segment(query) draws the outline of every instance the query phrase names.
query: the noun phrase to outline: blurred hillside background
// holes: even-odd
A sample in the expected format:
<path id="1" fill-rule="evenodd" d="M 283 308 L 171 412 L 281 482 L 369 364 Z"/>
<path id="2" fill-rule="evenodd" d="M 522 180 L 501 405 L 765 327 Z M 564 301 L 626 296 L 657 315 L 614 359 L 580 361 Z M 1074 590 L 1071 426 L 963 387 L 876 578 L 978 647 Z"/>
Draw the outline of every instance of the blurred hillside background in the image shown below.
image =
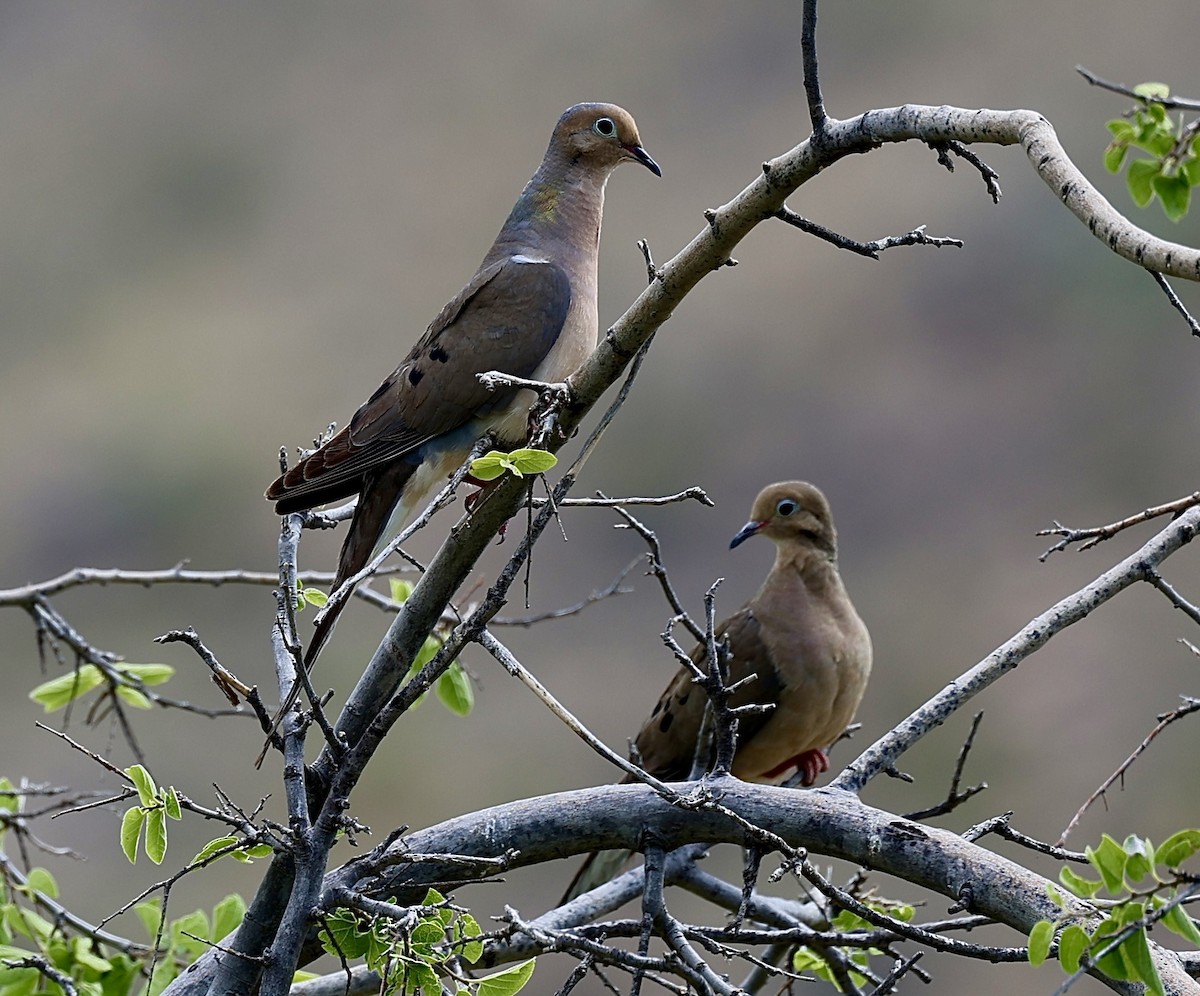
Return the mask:
<path id="1" fill-rule="evenodd" d="M 274 569 L 277 521 L 260 492 L 277 471 L 277 448 L 305 445 L 331 420 L 344 424 L 472 272 L 542 153 L 557 115 L 576 100 L 613 100 L 631 109 L 665 177 L 625 168 L 610 182 L 601 261 L 601 326 L 613 322 L 645 284 L 638 237 L 664 262 L 772 158 L 805 138 L 797 3 L 364 3 L 8 2 L 0 10 L 0 588 L 51 577 L 76 566 Z M 1114 257 L 1063 209 L 1016 149 L 976 148 L 999 173 L 1005 197 L 994 207 L 972 168 L 947 173 L 916 144 L 841 162 L 790 200 L 800 213 L 861 240 L 913 229 L 966 239 L 965 249 L 891 249 L 878 263 L 835 250 L 780 224 L 761 225 L 735 253 L 741 265 L 706 278 L 662 330 L 629 403 L 587 469 L 576 493 L 661 494 L 700 484 L 718 505 L 646 510 L 678 588 L 694 611 L 717 576 L 725 612 L 749 597 L 771 562 L 769 543 L 726 549 L 762 483 L 802 476 L 827 491 L 841 535 L 843 576 L 876 641 L 876 671 L 859 716 L 864 746 L 1037 614 L 1129 553 L 1151 530 L 1038 563 L 1050 520 L 1096 525 L 1194 490 L 1197 344 L 1148 275 Z M 906 102 L 1038 109 L 1054 123 L 1070 155 L 1119 208 L 1162 236 L 1195 245 L 1200 214 L 1172 226 L 1156 207 L 1139 213 L 1101 165 L 1106 123 L 1127 105 L 1076 76 L 1076 63 L 1129 84 L 1157 78 L 1198 97 L 1194 50 L 1200 10 L 1192 0 L 902 4 L 865 0 L 823 6 L 819 37 L 828 108 L 835 117 Z M 975 703 L 987 712 L 966 777 L 991 787 L 943 822 L 958 830 L 1010 808 L 1020 830 L 1050 840 L 1181 693 L 1198 693 L 1196 661 L 1175 641 L 1195 628 L 1149 588 L 1131 591 L 1058 639 Z M 381 833 L 403 822 L 417 828 L 491 803 L 610 780 L 613 773 L 480 653 L 472 653 L 478 709 L 461 721 L 430 701 L 393 733 L 355 799 L 355 815 Z M 502 634 L 544 682 L 620 750 L 675 669 L 657 637 L 670 613 L 651 581 L 633 573 L 637 594 L 610 600 L 575 618 Z M 174 693 L 214 708 L 222 702 L 192 651 L 150 641 L 189 624 L 242 679 L 272 688 L 270 588 L 72 591 L 55 602 L 97 646 L 179 668 Z M 248 809 L 269 792 L 274 816 L 283 813 L 276 758 L 255 773 L 258 724 L 157 712 L 137 717 L 156 778 L 206 802 L 213 780 Z M 31 622 L 12 610 L 0 615 L 5 675 L 0 774 L 56 784 L 115 784 L 33 725 L 41 713 L 24 695 L 41 678 Z M 1157 840 L 1198 820 L 1194 791 L 1170 771 L 1194 771 L 1195 726 L 1172 729 L 1071 839 L 1075 846 L 1136 831 Z M 644 547 L 605 511 L 574 511 L 539 547 L 532 573 L 532 610 L 569 605 L 605 584 Z M 66 902 L 97 919 L 159 876 L 144 860 L 132 870 L 117 853 L 118 812 L 93 812 L 40 830 L 88 860 L 44 859 L 67 889 Z M 941 799 L 970 715 L 962 714 L 903 760 L 917 784 L 875 783 L 864 800 L 901 812 Z M 322 657 L 317 685 L 345 693 L 388 620 L 355 604 Z M 932 993 L 1051 991 L 1054 971 L 958 965 L 934 956 Z M 464 895 L 482 920 L 515 898 L 525 916 L 542 912 L 572 873 L 565 865 Z M 258 871 L 228 863 L 175 889 L 175 913 L 253 889 Z M 69 732 L 124 765 L 131 759 L 114 729 L 84 728 L 77 713 Z M 217 831 L 191 821 L 175 832 L 166 864 L 175 868 Z M 331 568 L 341 535 L 305 538 L 301 567 Z M 1186 595 L 1197 596 L 1196 552 L 1182 552 L 1166 572 Z M 411 549 L 428 557 L 454 518 L 447 513 Z M 540 972 L 529 992 L 554 992 L 562 965 Z"/>

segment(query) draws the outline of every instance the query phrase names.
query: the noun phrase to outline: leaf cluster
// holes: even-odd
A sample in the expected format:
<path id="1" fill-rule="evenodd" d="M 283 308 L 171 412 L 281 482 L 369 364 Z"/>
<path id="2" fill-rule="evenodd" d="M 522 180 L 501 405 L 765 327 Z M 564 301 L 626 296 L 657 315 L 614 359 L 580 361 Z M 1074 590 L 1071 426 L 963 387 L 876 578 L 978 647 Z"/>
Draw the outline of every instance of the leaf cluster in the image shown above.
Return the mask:
<path id="1" fill-rule="evenodd" d="M 1128 161 L 1127 184 L 1131 198 L 1140 207 L 1147 207 L 1157 196 L 1169 220 L 1178 221 L 1188 212 L 1191 189 L 1200 185 L 1200 138 L 1194 125 L 1188 126 L 1181 120 L 1173 121 L 1164 105 L 1158 102 L 1169 95 L 1168 86 L 1158 83 L 1144 83 L 1133 89 L 1142 101 L 1130 115 L 1107 123 L 1112 138 L 1104 154 L 1104 163 L 1109 172 L 1119 173 Z M 1129 157 L 1132 149 L 1146 153 L 1146 157 Z"/>
<path id="2" fill-rule="evenodd" d="M 1179 871 L 1181 865 L 1200 851 L 1200 829 L 1179 830 L 1156 849 L 1149 840 L 1132 835 L 1120 843 L 1106 833 L 1097 847 L 1085 850 L 1088 862 L 1099 878 L 1084 877 L 1065 865 L 1060 872 L 1059 880 L 1075 897 L 1095 901 L 1103 890 L 1116 899 L 1106 905 L 1103 919 L 1068 911 L 1055 921 L 1043 920 L 1035 924 L 1030 934 L 1029 959 L 1036 966 L 1047 960 L 1057 934 L 1057 958 L 1068 974 L 1093 965 L 1111 979 L 1142 982 L 1150 993 L 1161 994 L 1165 991 L 1152 956 L 1147 935 L 1153 923 L 1158 922 L 1200 948 L 1200 927 L 1181 905 L 1182 890 L 1195 883 L 1195 877 Z M 1050 896 L 1066 912 L 1068 899 L 1052 885 Z"/>
<path id="3" fill-rule="evenodd" d="M 483 954 L 482 930 L 471 913 L 452 907 L 440 893 L 430 888 L 420 907 L 410 907 L 404 920 L 341 909 L 326 918 L 326 926 L 318 936 L 327 953 L 342 959 L 361 959 L 382 978 L 381 996 L 414 996 L 418 991 L 425 996 L 437 996 L 444 991 L 473 996 L 516 996 L 533 974 L 535 959 L 530 959 L 479 978 L 466 978 L 456 969 L 460 962 L 475 964 Z"/>
<path id="4" fill-rule="evenodd" d="M 827 953 L 802 946 L 795 952 L 792 962 L 793 970 L 798 973 L 810 971 L 818 978 L 840 987 L 839 981 L 828 961 Z M 856 986 L 867 986 L 873 982 L 869 974 L 869 962 L 871 957 L 886 953 L 874 947 L 848 947 L 841 950 L 850 967 L 850 976 Z M 879 928 L 848 910 L 841 910 L 832 921 L 831 929 L 852 939 L 854 932 L 877 932 Z M 910 922 L 915 915 L 915 906 L 879 899 L 864 901 L 869 907 L 904 923 Z"/>

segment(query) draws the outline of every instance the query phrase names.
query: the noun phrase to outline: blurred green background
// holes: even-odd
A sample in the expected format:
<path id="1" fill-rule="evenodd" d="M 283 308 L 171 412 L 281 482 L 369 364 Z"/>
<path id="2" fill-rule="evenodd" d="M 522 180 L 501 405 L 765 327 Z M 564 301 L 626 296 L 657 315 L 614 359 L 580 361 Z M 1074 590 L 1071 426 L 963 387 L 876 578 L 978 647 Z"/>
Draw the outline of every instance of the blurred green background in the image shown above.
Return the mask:
<path id="1" fill-rule="evenodd" d="M 805 138 L 797 3 L 588 3 L 9 2 L 0 9 L 0 588 L 48 578 L 76 566 L 274 569 L 277 522 L 260 492 L 276 472 L 278 447 L 304 445 L 332 419 L 343 424 L 473 271 L 568 103 L 609 99 L 630 108 L 665 177 L 622 169 L 610 183 L 601 262 L 601 325 L 614 321 L 645 283 L 637 238 L 668 259 L 771 158 Z M 876 262 L 837 251 L 778 223 L 759 227 L 736 253 L 741 265 L 706 278 L 662 330 L 629 403 L 587 469 L 577 493 L 654 494 L 701 484 L 719 505 L 644 511 L 690 608 L 717 576 L 726 612 L 750 595 L 770 564 L 768 543 L 726 549 L 762 483 L 802 476 L 827 491 L 841 534 L 843 576 L 876 641 L 876 671 L 859 716 L 867 744 L 1042 610 L 1127 554 L 1151 529 L 1039 564 L 1041 526 L 1099 524 L 1195 489 L 1196 343 L 1149 276 L 1113 256 L 1060 206 L 1017 149 L 976 148 L 1000 174 L 1005 197 L 993 207 L 973 169 L 946 172 L 917 144 L 844 161 L 798 192 L 791 207 L 848 235 L 867 240 L 917 227 L 966 240 L 966 249 L 896 248 Z M 906 102 L 1037 109 L 1053 121 L 1068 151 L 1121 210 L 1132 210 L 1120 180 L 1103 175 L 1104 122 L 1126 109 L 1122 98 L 1087 87 L 1074 64 L 1131 84 L 1158 78 L 1195 97 L 1195 2 L 866 3 L 824 6 L 820 49 L 829 111 L 837 117 Z M 1149 588 L 1131 591 L 1061 637 L 976 702 L 987 713 L 967 775 L 991 788 L 942 822 L 958 830 L 1010 808 L 1021 831 L 1050 839 L 1181 693 L 1197 693 L 1195 659 L 1175 641 L 1195 628 Z M 609 780 L 613 773 L 482 654 L 472 654 L 479 706 L 465 721 L 428 702 L 390 738 L 356 797 L 355 815 L 381 832 L 403 823 L 418 827 L 491 803 Z M 572 619 L 501 634 L 550 688 L 614 746 L 623 748 L 675 668 L 657 637 L 670 613 L 652 582 L 634 572 L 636 591 Z M 174 694 L 213 707 L 221 700 L 192 652 L 150 643 L 162 631 L 191 625 L 240 678 L 272 688 L 269 588 L 74 591 L 55 602 L 95 645 L 179 667 Z M 270 792 L 269 812 L 282 815 L 277 759 L 256 773 L 257 724 L 159 712 L 137 717 L 156 778 L 206 802 L 214 781 L 248 809 Z M 24 695 L 41 677 L 29 619 L 0 613 L 0 643 L 9 684 L 0 731 L 1 774 L 57 784 L 116 784 L 33 725 L 41 713 Z M 1195 728 L 1172 728 L 1071 842 L 1137 831 L 1157 840 L 1200 818 L 1181 770 L 1194 772 Z M 538 549 L 532 572 L 531 609 L 568 605 L 604 585 L 644 547 L 605 511 L 575 511 Z M 160 875 L 144 861 L 132 870 L 117 853 L 117 811 L 61 819 L 40 834 L 88 861 L 44 857 L 82 913 L 99 918 Z M 962 714 L 904 759 L 917 784 L 873 784 L 865 801 L 902 812 L 940 800 L 970 715 Z M 970 966 L 928 956 L 932 993 L 1051 991 L 1054 971 Z M 322 657 L 318 683 L 344 694 L 387 620 L 356 604 Z M 571 872 L 565 865 L 464 895 L 482 920 L 510 900 L 531 917 L 554 899 Z M 175 889 L 175 913 L 254 887 L 259 869 L 226 864 Z M 84 728 L 77 713 L 69 732 L 122 765 L 131 761 L 114 728 Z M 191 821 L 175 832 L 167 863 L 176 867 L 217 831 Z M 1196 243 L 1197 217 L 1173 227 L 1155 206 L 1134 218 L 1167 238 Z M 340 536 L 305 540 L 302 567 L 331 568 Z M 1195 555 L 1185 550 L 1166 573 L 1194 597 Z M 552 993 L 568 969 L 547 960 L 529 991 Z M 453 520 L 445 514 L 411 549 L 427 557 Z M 512 545 L 491 552 L 481 582 Z"/>

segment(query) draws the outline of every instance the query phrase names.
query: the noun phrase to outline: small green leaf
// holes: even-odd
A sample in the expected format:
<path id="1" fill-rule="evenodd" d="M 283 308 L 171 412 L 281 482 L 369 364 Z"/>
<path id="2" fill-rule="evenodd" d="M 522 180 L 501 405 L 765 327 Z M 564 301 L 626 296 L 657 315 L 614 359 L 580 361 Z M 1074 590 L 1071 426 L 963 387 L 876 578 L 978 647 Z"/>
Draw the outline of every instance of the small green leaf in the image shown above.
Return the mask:
<path id="1" fill-rule="evenodd" d="M 318 608 L 324 607 L 328 602 L 329 596 L 319 589 L 313 588 L 305 588 L 301 593 L 304 602 Z"/>
<path id="2" fill-rule="evenodd" d="M 482 942 L 474 939 L 482 936 L 482 930 L 475 918 L 470 913 L 462 913 L 458 925 L 458 940 L 466 940 L 459 949 L 463 959 L 472 964 L 478 961 L 484 953 L 484 946 Z"/>
<path id="3" fill-rule="evenodd" d="M 108 973 L 113 967 L 109 961 L 94 954 L 91 948 L 93 941 L 89 938 L 77 937 L 72 940 L 70 951 L 71 958 L 78 964 L 98 973 Z"/>
<path id="4" fill-rule="evenodd" d="M 1125 945 L 1123 944 L 1097 959 L 1096 964 L 1100 970 L 1111 978 L 1124 981 L 1134 978 L 1134 969 L 1127 959 L 1124 951 Z M 1093 936 L 1090 948 L 1091 952 L 1098 952 L 1108 945 L 1122 926 L 1112 919 L 1102 922 Z"/>
<path id="5" fill-rule="evenodd" d="M 1128 144 L 1113 142 L 1108 145 L 1104 154 L 1104 166 L 1111 173 L 1119 173 L 1123 165 L 1128 153 Z"/>
<path id="6" fill-rule="evenodd" d="M 146 663 L 140 664 L 122 663 L 115 666 L 118 672 L 135 679 L 148 686 L 163 684 L 170 680 L 175 675 L 175 667 L 164 663 Z"/>
<path id="7" fill-rule="evenodd" d="M 1160 175 L 1153 179 L 1152 185 L 1162 204 L 1164 212 L 1171 221 L 1178 222 L 1187 214 L 1190 200 L 1191 185 L 1185 175 L 1179 174 L 1173 176 Z"/>
<path id="8" fill-rule="evenodd" d="M 1081 876 L 1068 866 L 1060 868 L 1059 877 L 1060 881 L 1074 894 L 1082 898 L 1093 898 L 1103 885 L 1101 881 L 1088 879 Z M 1059 899 L 1054 899 L 1060 907 L 1066 905 Z"/>
<path id="9" fill-rule="evenodd" d="M 529 959 L 487 976 L 483 976 L 475 980 L 478 985 L 477 996 L 513 996 L 523 988 L 532 976 L 536 963 L 536 959 Z"/>
<path id="10" fill-rule="evenodd" d="M 146 817 L 146 811 L 139 806 L 135 806 L 126 811 L 122 819 L 120 834 L 120 842 L 122 850 L 130 863 L 135 864 L 138 851 L 138 845 L 141 829 Z"/>
<path id="11" fill-rule="evenodd" d="M 1139 929 L 1121 945 L 1127 960 L 1134 968 L 1135 978 L 1143 982 L 1150 992 L 1163 996 L 1164 988 L 1149 947 L 1145 929 Z"/>
<path id="12" fill-rule="evenodd" d="M 402 604 L 407 601 L 415 587 L 413 583 L 406 580 L 395 578 L 390 578 L 389 583 L 391 599 L 397 603 Z"/>
<path id="13" fill-rule="evenodd" d="M 157 802 L 157 788 L 152 777 L 145 767 L 140 764 L 136 764 L 128 768 L 124 769 L 124 773 L 130 778 L 138 792 L 142 807 L 154 806 Z"/>
<path id="14" fill-rule="evenodd" d="M 469 678 L 458 662 L 454 661 L 436 682 L 435 689 L 438 698 L 449 711 L 457 716 L 464 717 L 471 713 L 474 703 L 473 689 Z"/>
<path id="15" fill-rule="evenodd" d="M 1054 924 L 1047 920 L 1039 920 L 1030 931 L 1028 955 L 1029 961 L 1033 966 L 1040 966 L 1046 959 L 1050 950 L 1054 934 Z"/>
<path id="16" fill-rule="evenodd" d="M 1125 119 L 1115 119 L 1107 122 L 1106 127 L 1110 132 L 1116 142 L 1126 143 L 1134 138 L 1136 134 L 1136 128 L 1131 122 Z"/>
<path id="17" fill-rule="evenodd" d="M 1180 163 L 1180 173 L 1192 187 L 1200 186 L 1200 159 L 1196 158 L 1189 158 Z"/>
<path id="18" fill-rule="evenodd" d="M 146 815 L 146 827 L 145 850 L 151 861 L 157 865 L 163 862 L 167 848 L 166 814 L 163 807 L 157 807 L 148 811 Z"/>
<path id="19" fill-rule="evenodd" d="M 1161 164 L 1156 161 L 1140 159 L 1131 163 L 1127 175 L 1127 185 L 1132 199 L 1137 206 L 1146 207 L 1154 197 L 1153 180 L 1160 174 Z"/>
<path id="20" fill-rule="evenodd" d="M 533 448 L 523 448 L 512 451 L 508 456 L 512 472 L 518 476 L 523 476 L 529 474 L 541 474 L 553 468 L 558 463 L 558 458 L 553 454 L 547 451 Z"/>
<path id="21" fill-rule="evenodd" d="M 118 686 L 115 690 L 117 697 L 132 707 L 147 710 L 151 709 L 153 705 L 151 701 L 144 693 L 137 689 L 124 686 Z"/>
<path id="22" fill-rule="evenodd" d="M 163 803 L 168 817 L 177 821 L 182 820 L 182 814 L 181 805 L 175 789 L 172 785 L 167 790 L 163 799 Z"/>
<path id="23" fill-rule="evenodd" d="M 138 903 L 134 906 L 134 911 L 142 922 L 144 928 L 151 939 L 157 937 L 162 918 L 161 907 L 161 900 L 153 899 Z"/>
<path id="24" fill-rule="evenodd" d="M 1146 82 L 1137 85 L 1133 89 L 1133 93 L 1137 96 L 1149 100 L 1164 100 L 1168 98 L 1170 93 L 1170 89 L 1168 85 L 1160 82 Z"/>
<path id="25" fill-rule="evenodd" d="M 40 893 L 51 898 L 57 898 L 59 894 L 58 886 L 52 874 L 46 869 L 39 867 L 35 867 L 29 870 L 24 887 L 28 890 Z"/>
<path id="26" fill-rule="evenodd" d="M 426 919 L 421 921 L 413 928 L 411 936 L 412 943 L 418 945 L 435 945 L 441 943 L 445 938 L 446 934 L 441 924 L 433 920 Z"/>
<path id="27" fill-rule="evenodd" d="M 403 993 L 415 993 L 419 988 L 423 996 L 428 993 L 432 996 L 438 996 L 441 990 L 436 972 L 428 965 L 419 961 L 412 961 L 405 965 L 408 975 L 407 983 L 403 989 Z M 482 988 L 478 991 L 482 993 Z"/>
<path id="28" fill-rule="evenodd" d="M 1177 869 L 1187 860 L 1200 850 L 1200 829 L 1186 829 L 1173 834 L 1160 844 L 1156 853 L 1157 862 L 1171 869 Z"/>
<path id="29" fill-rule="evenodd" d="M 1125 874 L 1129 881 L 1136 883 L 1152 874 L 1155 859 L 1153 846 L 1150 841 L 1134 835 L 1129 835 L 1123 843 L 1122 847 L 1128 857 L 1125 864 Z"/>
<path id="30" fill-rule="evenodd" d="M 1089 861 L 1100 874 L 1107 890 L 1115 895 L 1124 891 L 1124 875 L 1127 856 L 1123 848 L 1109 834 L 1103 834 L 1099 846 L 1095 848 L 1087 847 L 1085 851 Z"/>
<path id="31" fill-rule="evenodd" d="M 1194 919 L 1180 906 L 1176 905 L 1163 915 L 1162 922 L 1168 929 L 1191 942 L 1193 945 L 1200 946 L 1200 929 Z"/>
<path id="32" fill-rule="evenodd" d="M 237 842 L 238 838 L 231 836 L 223 836 L 210 841 L 204 845 L 191 861 L 190 864 L 195 864 L 204 860 L 212 856 L 212 855 Z"/>
<path id="33" fill-rule="evenodd" d="M 234 851 L 232 856 L 237 860 L 244 863 L 253 863 L 253 859 L 267 857 L 273 854 L 273 848 L 267 844 L 258 844 L 246 849 Z"/>
<path id="34" fill-rule="evenodd" d="M 219 941 L 227 936 L 241 924 L 246 912 L 246 903 L 239 894 L 230 894 L 223 899 L 214 907 L 212 919 L 212 941 Z"/>
<path id="35" fill-rule="evenodd" d="M 409 677 L 413 676 L 434 658 L 441 647 L 441 641 L 430 634 L 425 640 L 421 648 L 416 655 L 409 673 Z"/>
<path id="36" fill-rule="evenodd" d="M 470 472 L 473 477 L 482 482 L 487 482 L 495 479 L 502 475 L 508 467 L 508 461 L 507 454 L 492 450 L 472 462 Z"/>
<path id="37" fill-rule="evenodd" d="M 1078 969 L 1083 952 L 1087 949 L 1090 939 L 1086 931 L 1077 924 L 1070 924 L 1060 933 L 1058 956 L 1060 964 L 1067 973 L 1073 973 Z"/>
<path id="38" fill-rule="evenodd" d="M 29 694 L 30 699 L 43 705 L 45 713 L 50 713 L 64 707 L 73 700 L 98 686 L 104 680 L 100 670 L 94 665 L 86 664 L 71 672 L 36 686 Z"/>

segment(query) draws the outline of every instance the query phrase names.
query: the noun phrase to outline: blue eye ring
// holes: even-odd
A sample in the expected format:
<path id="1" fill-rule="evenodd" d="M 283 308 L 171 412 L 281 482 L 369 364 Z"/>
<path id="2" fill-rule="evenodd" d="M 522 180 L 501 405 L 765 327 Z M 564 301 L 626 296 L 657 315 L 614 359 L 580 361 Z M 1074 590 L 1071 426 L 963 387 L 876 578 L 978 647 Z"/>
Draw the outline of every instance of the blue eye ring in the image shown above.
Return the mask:
<path id="1" fill-rule="evenodd" d="M 617 128 L 615 123 L 610 117 L 600 117 L 593 123 L 592 128 L 593 132 L 602 138 L 611 139 L 617 134 Z"/>
<path id="2" fill-rule="evenodd" d="M 799 506 L 798 502 L 790 498 L 786 498 L 779 501 L 776 507 L 776 513 L 784 518 L 792 515 L 798 510 Z"/>

